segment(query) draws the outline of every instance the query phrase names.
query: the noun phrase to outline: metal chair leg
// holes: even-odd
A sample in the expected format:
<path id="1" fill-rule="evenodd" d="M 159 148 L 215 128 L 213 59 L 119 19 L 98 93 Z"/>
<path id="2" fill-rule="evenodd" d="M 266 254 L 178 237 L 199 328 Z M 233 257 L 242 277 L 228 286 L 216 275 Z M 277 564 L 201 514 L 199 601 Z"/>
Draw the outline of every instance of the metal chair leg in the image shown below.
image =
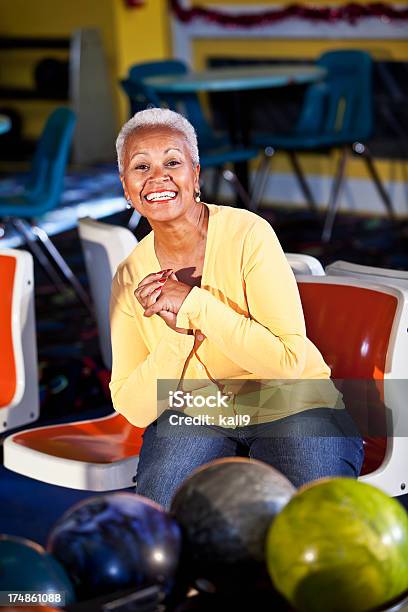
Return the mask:
<path id="1" fill-rule="evenodd" d="M 222 168 L 218 167 L 214 167 L 211 188 L 211 195 L 212 201 L 216 201 L 218 196 L 221 181 L 222 177 Z"/>
<path id="2" fill-rule="evenodd" d="M 264 151 L 264 155 L 256 174 L 252 191 L 251 202 L 251 210 L 255 212 L 258 208 L 262 200 L 264 194 L 267 181 L 271 164 L 275 151 L 272 147 L 266 147 Z"/>
<path id="3" fill-rule="evenodd" d="M 368 170 L 380 196 L 389 214 L 390 219 L 393 220 L 395 219 L 395 215 L 392 202 L 382 183 L 374 163 L 373 159 L 369 150 L 367 146 L 359 142 L 355 142 L 352 146 L 354 152 L 362 156 L 367 166 Z"/>
<path id="4" fill-rule="evenodd" d="M 288 155 L 296 177 L 301 190 L 312 212 L 317 213 L 317 206 L 315 200 L 301 168 L 300 163 L 296 154 L 294 151 L 287 151 Z"/>
<path id="5" fill-rule="evenodd" d="M 348 155 L 348 147 L 344 146 L 342 149 L 341 155 L 338 163 L 335 177 L 333 183 L 328 205 L 328 209 L 325 220 L 322 235 L 322 242 L 329 242 L 331 238 L 335 217 L 337 212 L 338 198 L 344 180 L 346 164 Z"/>
<path id="6" fill-rule="evenodd" d="M 19 218 L 12 218 L 10 220 L 12 224 L 18 232 L 18 233 L 22 235 L 26 244 L 48 276 L 56 289 L 60 292 L 64 292 L 65 286 L 57 273 L 44 253 L 39 245 L 38 245 L 36 236 L 32 233 L 30 225 L 25 221 Z"/>
<path id="7" fill-rule="evenodd" d="M 235 190 L 243 202 L 244 202 L 245 206 L 248 210 L 252 210 L 251 207 L 251 200 L 247 192 L 242 185 L 238 178 L 236 174 L 230 170 L 223 170 L 223 178 L 228 182 L 232 184 Z"/>
<path id="8" fill-rule="evenodd" d="M 93 307 L 88 295 L 65 260 L 50 239 L 47 233 L 43 229 L 33 225 L 31 228 L 34 235 L 38 237 L 44 247 L 64 277 L 70 283 L 79 299 L 83 303 L 93 317 L 94 313 Z"/>

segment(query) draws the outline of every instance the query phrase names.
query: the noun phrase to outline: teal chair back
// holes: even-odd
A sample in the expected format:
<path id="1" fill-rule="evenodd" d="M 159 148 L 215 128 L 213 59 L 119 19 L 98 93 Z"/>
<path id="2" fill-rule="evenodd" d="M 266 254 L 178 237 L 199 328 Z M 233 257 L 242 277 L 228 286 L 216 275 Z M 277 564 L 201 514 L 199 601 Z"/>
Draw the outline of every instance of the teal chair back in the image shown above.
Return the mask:
<path id="1" fill-rule="evenodd" d="M 64 178 L 76 121 L 75 113 L 69 109 L 61 107 L 55 110 L 48 118 L 38 142 L 32 162 L 30 174 L 25 185 L 23 196 L 8 201 L 7 197 L 0 200 L 0 215 L 15 215 L 28 218 L 40 215 L 58 206 L 62 194 Z"/>
<path id="2" fill-rule="evenodd" d="M 300 140 L 299 144 L 302 145 L 302 136 L 309 137 L 321 137 L 325 140 L 324 144 L 341 144 L 360 140 L 365 141 L 370 137 L 373 127 L 372 88 L 372 60 L 369 54 L 362 51 L 347 50 L 327 52 L 320 57 L 317 64 L 327 69 L 327 76 L 324 82 L 314 84 L 309 87 L 306 93 L 301 113 L 294 133 Z"/>
<path id="3" fill-rule="evenodd" d="M 153 88 L 147 86 L 142 80 L 149 77 L 182 74 L 187 73 L 187 67 L 183 62 L 176 60 L 162 60 L 164 61 L 148 62 L 134 65 L 129 69 L 128 78 L 120 81 L 121 85 L 129 98 L 130 112 L 132 116 L 137 112 L 145 109 L 149 106 L 160 107 L 162 101 Z"/>
<path id="4" fill-rule="evenodd" d="M 188 72 L 187 64 L 179 60 L 162 60 L 164 61 L 149 62 L 135 65 L 130 68 L 127 79 L 121 81 L 121 85 L 129 97 L 131 115 L 150 106 L 159 107 L 164 103 L 171 109 L 179 111 L 188 118 L 196 130 L 200 148 L 205 149 L 215 148 L 225 143 L 223 139 L 216 136 L 207 121 L 203 113 L 199 99 L 196 94 L 186 94 L 174 96 L 168 95 L 158 95 L 153 88 L 149 87 L 143 80 L 149 77 L 184 74 Z"/>

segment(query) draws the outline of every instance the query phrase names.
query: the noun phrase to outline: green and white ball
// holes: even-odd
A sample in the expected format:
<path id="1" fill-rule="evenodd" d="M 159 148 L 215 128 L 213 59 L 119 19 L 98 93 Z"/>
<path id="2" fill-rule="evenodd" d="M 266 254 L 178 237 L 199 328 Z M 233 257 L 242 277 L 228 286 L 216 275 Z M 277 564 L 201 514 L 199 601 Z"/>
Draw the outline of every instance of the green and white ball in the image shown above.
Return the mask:
<path id="1" fill-rule="evenodd" d="M 275 519 L 272 523 L 267 535 L 266 554 L 268 569 L 275 586 L 291 603 L 296 609 L 305 612 L 362 612 L 383 604 L 408 589 L 408 516 L 401 504 L 373 486 L 347 478 L 335 478 L 315 482 L 302 488 Z"/>

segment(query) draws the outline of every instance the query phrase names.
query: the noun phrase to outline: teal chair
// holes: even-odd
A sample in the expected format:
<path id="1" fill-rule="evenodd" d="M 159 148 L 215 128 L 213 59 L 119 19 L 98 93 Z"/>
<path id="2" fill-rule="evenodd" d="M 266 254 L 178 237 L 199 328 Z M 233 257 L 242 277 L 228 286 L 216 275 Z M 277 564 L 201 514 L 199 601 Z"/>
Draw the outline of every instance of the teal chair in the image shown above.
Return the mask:
<path id="1" fill-rule="evenodd" d="M 225 169 L 226 164 L 246 164 L 260 154 L 257 147 L 234 146 L 226 133 L 216 133 L 204 115 L 198 96 L 194 94 L 186 94 L 174 96 L 167 95 L 159 97 L 155 90 L 147 85 L 144 81 L 146 77 L 185 74 L 189 71 L 185 63 L 179 60 L 165 60 L 160 61 L 137 64 L 130 68 L 127 79 L 121 81 L 121 85 L 128 96 L 131 114 L 148 107 L 157 107 L 165 105 L 185 115 L 194 127 L 196 131 L 200 153 L 200 164 L 202 169 L 211 168 L 215 169 L 213 186 L 211 191 L 217 193 L 221 177 L 230 182 L 232 186 L 247 208 L 251 207 L 251 199 L 234 171 Z"/>
<path id="2" fill-rule="evenodd" d="M 45 126 L 38 142 L 31 166 L 31 171 L 21 193 L 15 196 L 0 196 L 0 217 L 11 224 L 22 237 L 27 246 L 59 290 L 64 288 L 58 273 L 51 263 L 53 262 L 60 274 L 70 283 L 80 300 L 92 311 L 90 301 L 87 294 L 64 259 L 50 239 L 45 230 L 36 225 L 35 219 L 54 209 L 59 205 L 63 188 L 63 182 L 76 121 L 75 113 L 67 108 L 57 108 L 48 118 Z"/>
<path id="3" fill-rule="evenodd" d="M 326 242 L 330 240 L 337 210 L 339 193 L 344 181 L 347 159 L 351 150 L 364 159 L 381 198 L 391 218 L 394 214 L 391 201 L 381 182 L 366 143 L 373 132 L 372 61 L 371 56 L 364 51 L 347 50 L 326 52 L 316 63 L 326 69 L 328 75 L 324 81 L 310 85 L 306 91 L 301 112 L 293 131 L 288 134 L 256 134 L 252 143 L 264 148 L 265 156 L 261 172 L 264 179 L 259 181 L 260 186 L 256 197 L 257 203 L 261 200 L 270 161 L 276 151 L 281 150 L 287 152 L 300 187 L 311 208 L 316 209 L 315 201 L 302 171 L 296 152 L 301 151 L 321 151 L 337 148 L 342 149 L 333 183 L 322 235 L 322 240 Z"/>
<path id="4" fill-rule="evenodd" d="M 127 78 L 119 81 L 129 99 L 130 115 L 132 116 L 137 112 L 143 110 L 148 106 L 159 107 L 161 102 L 154 89 L 143 83 L 143 79 L 152 76 L 183 74 L 187 73 L 187 68 L 185 64 L 178 60 L 162 60 L 164 61 L 149 62 L 135 65 L 130 68 Z"/>

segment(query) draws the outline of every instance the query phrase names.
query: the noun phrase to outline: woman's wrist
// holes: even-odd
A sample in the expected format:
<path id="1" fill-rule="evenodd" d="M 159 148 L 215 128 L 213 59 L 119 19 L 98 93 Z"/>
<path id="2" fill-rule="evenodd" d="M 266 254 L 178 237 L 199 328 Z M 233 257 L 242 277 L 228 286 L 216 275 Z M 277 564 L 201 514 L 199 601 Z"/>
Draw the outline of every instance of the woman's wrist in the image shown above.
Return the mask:
<path id="1" fill-rule="evenodd" d="M 175 330 L 176 331 L 181 334 L 190 335 L 194 335 L 194 334 L 193 330 L 189 329 L 182 328 L 176 327 Z"/>

